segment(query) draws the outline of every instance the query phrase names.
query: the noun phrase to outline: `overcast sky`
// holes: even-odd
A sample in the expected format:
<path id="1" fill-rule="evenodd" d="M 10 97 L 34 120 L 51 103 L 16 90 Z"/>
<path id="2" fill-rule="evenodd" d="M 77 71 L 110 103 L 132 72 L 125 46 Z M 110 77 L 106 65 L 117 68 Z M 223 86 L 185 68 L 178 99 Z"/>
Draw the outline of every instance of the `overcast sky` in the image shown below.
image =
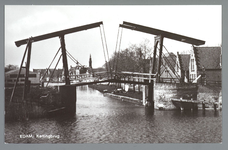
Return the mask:
<path id="1" fill-rule="evenodd" d="M 206 6 L 157 6 L 153 5 L 127 6 L 90 6 L 86 5 L 76 6 L 44 6 L 46 5 L 39 6 L 29 5 L 25 6 L 21 5 L 14 6 L 6 5 L 5 8 L 5 65 L 11 64 L 19 66 L 26 46 L 24 45 L 16 48 L 15 41 L 44 34 L 66 29 L 97 22 L 103 21 L 107 44 L 110 57 L 115 50 L 118 30 L 119 26 L 124 21 L 130 22 L 150 27 L 179 34 L 206 41 L 205 46 L 217 46 L 221 45 L 222 27 L 222 21 L 221 6 L 214 6 L 210 5 Z M 65 35 L 66 49 L 82 64 L 88 66 L 89 56 L 91 54 L 93 63 L 93 67 L 99 67 L 105 64 L 100 32 L 99 27 L 87 30 Z M 57 51 L 60 46 L 59 38 L 54 38 L 43 41 L 32 43 L 32 53 L 30 70 L 48 67 Z M 137 44 L 141 43 L 146 39 L 150 40 L 152 47 L 154 43 L 154 35 L 151 35 L 127 29 L 123 29 L 121 49 L 127 48 L 131 44 Z M 191 45 L 167 39 L 164 39 L 164 46 L 171 52 L 183 52 L 191 49 Z M 74 66 L 76 65 L 68 58 L 68 64 Z M 57 59 L 56 59 L 51 68 L 54 68 Z M 58 68 L 62 68 L 62 60 L 58 67 Z"/>

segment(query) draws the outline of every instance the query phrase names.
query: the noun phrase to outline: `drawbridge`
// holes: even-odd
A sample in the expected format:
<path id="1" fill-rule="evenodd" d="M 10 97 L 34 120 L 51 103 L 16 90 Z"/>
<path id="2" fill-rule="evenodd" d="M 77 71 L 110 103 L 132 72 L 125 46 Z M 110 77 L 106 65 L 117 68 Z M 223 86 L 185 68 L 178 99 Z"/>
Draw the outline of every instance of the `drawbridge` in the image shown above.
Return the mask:
<path id="1" fill-rule="evenodd" d="M 152 103 L 151 108 L 154 109 L 153 90 L 154 82 L 160 82 L 161 69 L 162 63 L 163 43 L 163 39 L 167 38 L 190 44 L 195 45 L 201 45 L 205 43 L 205 41 L 200 40 L 177 34 L 148 27 L 124 21 L 123 24 L 119 24 L 119 28 L 124 28 L 154 35 L 156 35 L 154 42 L 154 47 L 153 58 L 158 57 L 158 64 L 154 58 L 150 68 L 149 73 L 130 72 L 124 71 L 118 71 L 118 60 L 116 60 L 115 66 L 111 68 L 109 57 L 106 39 L 104 29 L 103 22 L 99 22 L 81 26 L 59 31 L 46 34 L 25 39 L 20 40 L 15 42 L 16 46 L 26 45 L 25 51 L 23 56 L 18 74 L 12 93 L 11 97 L 10 102 L 13 100 L 14 94 L 21 71 L 24 67 L 26 71 L 25 75 L 25 79 L 23 95 L 23 100 L 25 100 L 27 95 L 29 92 L 30 85 L 29 76 L 29 71 L 31 55 L 32 43 L 52 38 L 59 37 L 60 41 L 60 45 L 61 55 L 58 61 L 58 63 L 62 57 L 63 68 L 65 80 L 65 86 L 60 87 L 60 91 L 62 94 L 61 99 L 66 100 L 65 104 L 68 109 L 69 113 L 75 113 L 76 109 L 76 96 L 76 91 L 75 87 L 78 86 L 93 84 L 105 82 L 120 83 L 137 84 L 144 85 L 148 86 L 148 101 Z M 71 83 L 70 80 L 68 65 L 67 55 L 70 55 L 66 49 L 65 42 L 65 35 L 77 32 L 94 28 L 96 28 L 99 27 L 100 29 L 102 44 L 106 67 L 106 71 L 101 73 L 94 73 L 98 78 L 92 81 L 86 82 Z M 26 66 L 23 66 L 26 55 L 27 55 L 27 59 Z M 160 48 L 157 55 L 157 49 L 158 43 Z M 115 52 L 116 54 L 117 47 Z"/>
<path id="2" fill-rule="evenodd" d="M 180 77 L 175 70 L 175 68 L 174 64 L 176 63 L 172 56 L 171 56 L 169 51 L 167 49 L 163 44 L 164 38 L 166 38 L 177 41 L 197 46 L 205 44 L 205 41 L 204 41 L 186 36 L 185 36 L 178 34 L 165 31 L 137 24 L 124 21 L 123 20 L 123 24 L 120 24 L 119 27 L 120 28 L 128 29 L 144 33 L 152 35 L 155 35 L 154 42 L 153 58 L 152 56 L 150 59 L 150 67 L 149 72 L 153 74 L 156 74 L 156 82 L 161 82 L 161 75 L 165 70 L 166 69 L 161 70 L 162 66 L 163 68 L 165 67 L 164 64 L 166 63 L 170 68 L 173 72 L 173 76 L 180 82 Z M 165 56 L 164 51 L 165 49 L 166 53 L 167 51 L 168 57 Z M 121 40 L 122 34 L 122 30 L 121 29 L 120 42 Z M 170 59 L 168 58 L 169 56 L 170 58 Z M 171 73 L 170 76 L 172 76 Z M 176 66 L 179 67 L 181 66 Z M 158 46 L 159 44 L 159 48 Z"/>

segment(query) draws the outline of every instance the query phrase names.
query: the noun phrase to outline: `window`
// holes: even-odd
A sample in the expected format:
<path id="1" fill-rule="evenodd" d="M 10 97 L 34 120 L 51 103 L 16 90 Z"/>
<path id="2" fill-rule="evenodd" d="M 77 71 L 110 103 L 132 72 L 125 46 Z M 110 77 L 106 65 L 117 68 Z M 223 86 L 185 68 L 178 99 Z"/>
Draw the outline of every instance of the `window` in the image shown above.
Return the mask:
<path id="1" fill-rule="evenodd" d="M 194 72 L 195 71 L 194 64 L 194 59 L 191 59 L 191 71 Z"/>

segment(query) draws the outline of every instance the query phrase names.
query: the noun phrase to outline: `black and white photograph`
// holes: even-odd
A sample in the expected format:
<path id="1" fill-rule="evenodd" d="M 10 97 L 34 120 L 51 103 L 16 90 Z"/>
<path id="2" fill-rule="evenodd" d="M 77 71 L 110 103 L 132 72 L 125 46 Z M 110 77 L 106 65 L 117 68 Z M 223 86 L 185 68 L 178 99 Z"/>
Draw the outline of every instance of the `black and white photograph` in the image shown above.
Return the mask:
<path id="1" fill-rule="evenodd" d="M 4 96 L 4 144 L 86 144 L 90 143 L 103 144 L 133 144 L 182 143 L 212 143 L 223 144 L 222 89 L 222 5 L 217 5 L 4 5 Z"/>

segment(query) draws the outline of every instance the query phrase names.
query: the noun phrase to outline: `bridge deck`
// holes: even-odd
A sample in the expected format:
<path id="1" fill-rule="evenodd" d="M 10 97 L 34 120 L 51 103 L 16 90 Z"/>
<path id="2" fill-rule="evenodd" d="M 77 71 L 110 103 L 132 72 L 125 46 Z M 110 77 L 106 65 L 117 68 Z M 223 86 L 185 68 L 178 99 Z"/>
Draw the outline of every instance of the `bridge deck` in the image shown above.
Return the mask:
<path id="1" fill-rule="evenodd" d="M 124 83 L 133 84 L 148 85 L 152 83 L 147 82 L 143 82 L 131 81 L 127 81 L 116 79 L 108 79 L 106 80 L 97 81 L 89 82 L 81 82 L 69 85 L 61 85 L 64 86 L 79 86 L 88 85 L 100 83 L 111 82 L 120 83 Z"/>

